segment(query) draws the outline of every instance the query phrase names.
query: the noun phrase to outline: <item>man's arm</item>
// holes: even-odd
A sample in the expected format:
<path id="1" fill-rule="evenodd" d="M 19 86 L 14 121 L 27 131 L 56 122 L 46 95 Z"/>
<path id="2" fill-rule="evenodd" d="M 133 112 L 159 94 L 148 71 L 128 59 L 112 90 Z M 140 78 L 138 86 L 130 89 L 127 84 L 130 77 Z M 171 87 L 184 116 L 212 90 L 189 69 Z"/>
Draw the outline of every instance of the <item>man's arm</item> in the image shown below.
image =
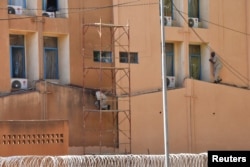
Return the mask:
<path id="1" fill-rule="evenodd" d="M 215 63 L 211 57 L 209 60 L 209 61 L 214 64 Z"/>

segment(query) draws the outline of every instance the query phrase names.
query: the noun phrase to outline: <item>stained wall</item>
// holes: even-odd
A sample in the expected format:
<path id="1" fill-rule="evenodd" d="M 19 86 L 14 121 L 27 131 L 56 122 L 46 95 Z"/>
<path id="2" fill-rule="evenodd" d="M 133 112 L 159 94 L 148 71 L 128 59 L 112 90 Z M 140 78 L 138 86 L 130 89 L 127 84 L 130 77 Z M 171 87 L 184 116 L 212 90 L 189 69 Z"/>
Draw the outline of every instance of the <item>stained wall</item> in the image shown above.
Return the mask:
<path id="1" fill-rule="evenodd" d="M 167 94 L 167 124 L 164 125 L 163 119 L 162 102 L 150 100 L 152 96 L 160 99 L 162 95 L 161 93 L 150 94 L 142 96 L 133 97 L 133 102 L 140 103 L 140 107 L 138 109 L 134 104 L 132 111 L 132 147 L 134 153 L 153 153 L 160 154 L 164 153 L 164 126 L 168 126 L 168 131 L 166 141 L 168 141 L 168 148 L 170 153 L 195 153 L 206 152 L 209 150 L 248 150 L 250 147 L 249 137 L 247 130 L 250 126 L 248 119 L 249 117 L 249 90 L 240 88 L 197 81 L 189 79 L 185 81 L 185 87 L 180 89 L 173 90 L 169 90 Z"/>

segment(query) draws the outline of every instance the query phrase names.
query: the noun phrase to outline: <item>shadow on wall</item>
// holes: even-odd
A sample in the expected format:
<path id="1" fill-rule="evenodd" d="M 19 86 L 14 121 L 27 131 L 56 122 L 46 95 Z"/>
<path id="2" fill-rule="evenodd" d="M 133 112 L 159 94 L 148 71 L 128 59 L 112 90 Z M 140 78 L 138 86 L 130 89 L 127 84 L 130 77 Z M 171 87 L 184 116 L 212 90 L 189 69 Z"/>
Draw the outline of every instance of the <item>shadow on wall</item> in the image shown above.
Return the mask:
<path id="1" fill-rule="evenodd" d="M 83 145 L 92 146 L 99 146 L 99 131 L 92 131 L 88 138 L 84 138 L 83 136 L 86 129 L 84 130 L 83 120 L 85 119 L 85 123 L 91 127 L 98 129 L 100 124 L 99 121 L 99 112 L 91 113 L 86 117 L 84 117 L 83 108 L 88 104 L 90 108 L 96 109 L 95 103 L 96 99 L 95 95 L 95 91 L 91 90 L 87 90 L 83 91 L 83 88 L 71 85 L 62 85 L 41 81 L 35 82 L 35 87 L 31 90 L 26 90 L 16 91 L 7 95 L 0 97 L 0 106 L 1 112 L 0 119 L 3 120 L 69 120 L 69 146 L 82 147 Z M 102 121 L 103 121 L 103 127 L 114 127 L 114 121 L 112 113 L 104 113 Z M 113 141 L 113 136 L 108 133 L 106 135 L 102 136 L 103 140 L 103 146 L 110 146 Z"/>

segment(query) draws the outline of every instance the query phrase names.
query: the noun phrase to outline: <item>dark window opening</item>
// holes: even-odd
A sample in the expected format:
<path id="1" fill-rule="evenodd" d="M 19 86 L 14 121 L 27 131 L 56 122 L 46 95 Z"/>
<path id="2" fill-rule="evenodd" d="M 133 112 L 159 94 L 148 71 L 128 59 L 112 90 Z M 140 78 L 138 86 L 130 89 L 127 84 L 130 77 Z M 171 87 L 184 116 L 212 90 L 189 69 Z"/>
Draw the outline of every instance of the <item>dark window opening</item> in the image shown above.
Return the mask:
<path id="1" fill-rule="evenodd" d="M 44 78 L 47 79 L 59 79 L 59 72 L 58 59 L 58 55 L 57 38 L 55 37 L 44 37 Z"/>
<path id="2" fill-rule="evenodd" d="M 94 62 L 101 62 L 108 63 L 112 63 L 112 53 L 108 51 L 94 51 L 94 56 L 93 58 Z"/>
<path id="3" fill-rule="evenodd" d="M 57 0 L 43 0 L 43 6 L 44 10 L 46 10 L 48 12 L 54 12 L 58 10 L 58 5 Z"/>
<path id="4" fill-rule="evenodd" d="M 199 18 L 199 0 L 188 0 L 188 16 L 191 17 L 195 18 Z"/>
<path id="5" fill-rule="evenodd" d="M 12 78 L 25 78 L 25 63 L 24 48 L 22 47 L 13 47 L 11 48 L 12 60 L 11 64 L 12 66 L 12 71 L 11 69 L 12 73 Z"/>
<path id="6" fill-rule="evenodd" d="M 166 70 L 167 70 L 166 72 L 167 76 L 174 76 L 174 44 L 172 43 L 166 43 Z"/>
<path id="7" fill-rule="evenodd" d="M 172 9 L 173 11 L 172 7 L 173 5 L 172 4 L 172 0 L 164 0 L 164 16 L 171 16 L 172 18 Z"/>
<path id="8" fill-rule="evenodd" d="M 120 52 L 120 63 L 130 63 L 128 62 L 138 64 L 138 53 L 134 52 L 129 52 L 131 53 L 125 52 Z"/>

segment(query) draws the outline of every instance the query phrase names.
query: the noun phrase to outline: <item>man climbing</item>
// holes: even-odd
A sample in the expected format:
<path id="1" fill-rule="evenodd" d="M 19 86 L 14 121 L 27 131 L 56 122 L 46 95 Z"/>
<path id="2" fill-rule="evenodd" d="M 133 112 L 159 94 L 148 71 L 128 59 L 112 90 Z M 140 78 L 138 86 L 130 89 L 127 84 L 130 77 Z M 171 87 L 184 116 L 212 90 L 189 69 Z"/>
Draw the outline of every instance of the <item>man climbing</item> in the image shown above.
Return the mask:
<path id="1" fill-rule="evenodd" d="M 213 65 L 213 71 L 214 79 L 214 83 L 219 83 L 223 80 L 220 78 L 220 72 L 223 66 L 219 58 L 215 53 L 216 52 L 211 52 L 211 58 L 209 60 Z"/>
<path id="2" fill-rule="evenodd" d="M 97 91 L 96 94 L 97 102 L 96 100 L 95 104 L 99 109 L 104 110 L 109 110 L 110 109 L 110 105 L 107 104 L 107 96 L 100 90 L 101 91 Z"/>

